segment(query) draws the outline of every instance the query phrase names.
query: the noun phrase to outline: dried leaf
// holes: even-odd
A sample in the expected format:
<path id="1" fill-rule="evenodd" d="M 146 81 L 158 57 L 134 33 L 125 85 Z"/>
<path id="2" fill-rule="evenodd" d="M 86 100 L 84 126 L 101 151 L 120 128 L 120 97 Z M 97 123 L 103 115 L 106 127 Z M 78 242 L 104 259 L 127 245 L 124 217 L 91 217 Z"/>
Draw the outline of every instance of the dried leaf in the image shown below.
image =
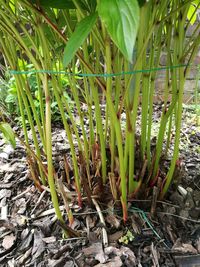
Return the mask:
<path id="1" fill-rule="evenodd" d="M 51 243 L 57 242 L 56 241 L 56 237 L 55 236 L 51 236 L 51 237 L 42 238 L 43 241 L 48 244 Z"/>
<path id="2" fill-rule="evenodd" d="M 42 239 L 43 239 L 44 236 L 43 235 L 41 231 L 35 230 L 34 235 L 34 240 L 32 252 L 32 256 L 34 256 L 31 258 L 35 259 L 37 258 L 44 252 L 45 248 L 45 244 Z"/>
<path id="3" fill-rule="evenodd" d="M 109 240 L 109 242 L 115 242 L 119 240 L 123 235 L 123 231 L 121 230 L 122 231 L 118 231 L 113 234 L 108 236 Z"/>
<path id="4" fill-rule="evenodd" d="M 105 254 L 108 255 L 113 254 L 120 257 L 123 256 L 127 257 L 126 258 L 127 266 L 132 266 L 132 267 L 136 266 L 136 258 L 134 252 L 132 251 L 127 247 L 122 246 L 122 247 L 118 249 L 118 248 L 110 246 L 110 247 L 105 248 Z"/>
<path id="5" fill-rule="evenodd" d="M 15 202 L 15 204 L 17 211 L 18 214 L 23 214 L 26 210 L 26 199 L 24 198 L 19 198 L 21 199 L 17 199 Z"/>
<path id="6" fill-rule="evenodd" d="M 199 253 L 197 251 L 191 244 L 187 243 L 182 243 L 181 244 L 180 239 L 177 239 L 177 240 L 173 247 L 171 248 L 174 250 L 178 252 L 185 253 L 190 253 L 195 254 Z"/>
<path id="7" fill-rule="evenodd" d="M 22 252 L 28 249 L 32 241 L 33 237 L 33 233 L 27 229 L 26 229 L 22 232 L 21 237 L 22 243 L 19 249 L 20 252 Z"/>
<path id="8" fill-rule="evenodd" d="M 117 230 L 120 226 L 120 220 L 118 220 L 114 214 L 108 214 L 105 219 L 107 223 L 108 222 L 113 228 L 114 226 Z"/>
<path id="9" fill-rule="evenodd" d="M 97 260 L 101 263 L 105 263 L 107 259 L 107 257 L 104 252 L 103 249 L 102 243 L 98 242 L 99 243 L 94 243 L 90 246 L 86 248 L 85 248 L 82 250 L 86 257 L 90 256 L 94 256 L 96 260 Z"/>
<path id="10" fill-rule="evenodd" d="M 115 256 L 117 257 L 112 258 L 111 262 L 109 262 L 102 264 L 100 263 L 94 266 L 95 267 L 121 267 L 123 264 L 119 256 Z"/>

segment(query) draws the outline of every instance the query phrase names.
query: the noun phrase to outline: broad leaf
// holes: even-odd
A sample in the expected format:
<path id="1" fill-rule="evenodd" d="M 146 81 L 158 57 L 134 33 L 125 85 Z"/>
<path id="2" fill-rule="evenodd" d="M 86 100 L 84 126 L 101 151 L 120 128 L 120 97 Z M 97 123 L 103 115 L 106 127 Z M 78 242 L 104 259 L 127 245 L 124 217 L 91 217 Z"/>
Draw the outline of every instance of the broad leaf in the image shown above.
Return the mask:
<path id="1" fill-rule="evenodd" d="M 60 9 L 72 9 L 76 7 L 74 6 L 73 1 L 69 0 L 59 1 L 61 0 L 47 0 L 49 1 L 45 0 L 30 0 L 28 1 L 32 3 L 32 4 L 36 4 L 46 7 L 50 7 Z"/>
<path id="2" fill-rule="evenodd" d="M 127 60 L 132 63 L 132 58 L 135 41 L 139 24 L 139 6 L 137 0 L 100 0 L 98 6 L 98 10 L 99 14 L 109 33 L 112 39 L 118 47 Z"/>
<path id="3" fill-rule="evenodd" d="M 3 134 L 6 140 L 11 143 L 14 148 L 16 147 L 16 145 L 15 136 L 13 131 L 11 127 L 8 123 L 3 123 L 5 122 L 1 123 L 0 124 L 0 130 Z"/>
<path id="4" fill-rule="evenodd" d="M 66 67 L 72 59 L 77 51 L 83 43 L 87 37 L 95 23 L 97 18 L 97 13 L 95 13 L 85 18 L 79 22 L 74 32 L 71 36 L 65 48 L 64 53 L 63 66 Z"/>
<path id="5" fill-rule="evenodd" d="M 63 9 L 76 9 L 76 7 L 73 2 L 72 0 L 40 0 L 29 0 L 32 4 L 36 4 L 41 6 L 45 8 L 50 7 L 50 8 Z M 86 5 L 84 1 L 81 1 L 79 0 L 79 4 L 82 9 L 89 11 L 87 6 Z"/>

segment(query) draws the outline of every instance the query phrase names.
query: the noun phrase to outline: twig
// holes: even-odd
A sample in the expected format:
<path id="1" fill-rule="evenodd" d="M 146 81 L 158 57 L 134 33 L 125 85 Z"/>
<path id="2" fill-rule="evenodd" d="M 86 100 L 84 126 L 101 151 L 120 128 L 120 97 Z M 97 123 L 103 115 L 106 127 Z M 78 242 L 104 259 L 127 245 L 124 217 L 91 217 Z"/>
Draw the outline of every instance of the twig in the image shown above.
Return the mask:
<path id="1" fill-rule="evenodd" d="M 148 160 L 146 159 L 144 162 L 140 175 L 140 179 L 143 180 L 146 170 L 148 164 Z"/>
<path id="2" fill-rule="evenodd" d="M 16 196 L 17 197 L 12 198 L 13 202 L 14 201 L 20 198 L 33 189 L 32 185 L 31 187 L 29 187 L 24 191 Z"/>
<path id="3" fill-rule="evenodd" d="M 158 258 L 157 252 L 154 246 L 153 241 L 151 245 L 152 246 L 150 246 L 152 254 L 152 260 L 154 265 L 152 266 L 156 267 L 160 267 L 159 263 Z"/>
<path id="4" fill-rule="evenodd" d="M 158 195 L 159 190 L 158 189 L 155 185 L 153 188 L 153 196 L 152 200 L 151 209 L 150 213 L 152 217 L 153 218 L 155 214 L 156 207 Z"/>
<path id="5" fill-rule="evenodd" d="M 18 262 L 19 266 L 25 265 L 24 264 L 27 260 L 31 254 L 32 251 L 32 247 L 30 248 L 20 257 Z"/>
<path id="6" fill-rule="evenodd" d="M 104 218 L 100 208 L 97 202 L 93 197 L 92 200 L 92 201 L 95 206 L 96 209 L 101 222 L 104 227 L 102 227 L 102 235 L 103 243 L 104 247 L 107 247 L 108 245 L 108 237 L 105 227 L 106 227 Z"/>
<path id="7" fill-rule="evenodd" d="M 32 215 L 41 202 L 42 198 L 43 198 L 46 192 L 46 190 L 41 193 L 39 198 L 37 202 L 36 203 L 36 204 L 31 213 L 31 215 Z"/>
<path id="8" fill-rule="evenodd" d="M 58 220 L 57 223 L 63 230 L 65 230 L 68 237 L 66 238 L 70 237 L 69 238 L 77 237 L 75 238 L 80 237 L 81 237 L 81 234 L 78 232 L 74 230 L 69 226 L 67 225 L 63 222 Z"/>
<path id="9" fill-rule="evenodd" d="M 35 214 L 31 215 L 31 219 L 36 219 L 50 215 L 55 214 L 55 209 L 53 208 L 48 210 L 47 210 L 43 212 L 38 215 L 33 215 Z M 58 207 L 60 208 L 60 211 L 62 211 L 66 208 L 63 206 Z"/>
<path id="10" fill-rule="evenodd" d="M 176 208 L 180 208 L 180 206 L 172 204 L 173 203 L 170 203 L 163 201 L 158 200 L 157 203 L 165 205 L 168 205 Z M 142 199 L 134 199 L 132 200 L 131 198 L 131 202 L 151 202 L 151 200 L 147 199 L 148 200 Z"/>
<path id="11" fill-rule="evenodd" d="M 85 236 L 81 236 L 79 237 L 74 237 L 65 239 L 65 242 L 77 241 L 78 240 L 84 240 L 88 238 Z M 62 239 L 61 241 L 63 241 Z"/>
<path id="12" fill-rule="evenodd" d="M 50 188 L 46 186 L 42 185 L 41 184 L 41 188 L 46 191 L 50 193 Z"/>
<path id="13" fill-rule="evenodd" d="M 200 223 L 200 220 L 196 220 L 188 218 L 174 214 L 165 212 L 159 212 L 156 214 L 160 214 L 172 216 L 185 220 L 190 221 L 196 223 Z"/>
<path id="14" fill-rule="evenodd" d="M 58 187 L 60 191 L 61 195 L 62 196 L 65 208 L 65 209 L 67 213 L 70 225 L 72 225 L 73 221 L 74 221 L 73 216 L 71 209 L 69 205 L 69 202 L 67 196 L 67 192 L 65 192 L 63 183 L 62 182 L 59 178 L 58 180 Z"/>

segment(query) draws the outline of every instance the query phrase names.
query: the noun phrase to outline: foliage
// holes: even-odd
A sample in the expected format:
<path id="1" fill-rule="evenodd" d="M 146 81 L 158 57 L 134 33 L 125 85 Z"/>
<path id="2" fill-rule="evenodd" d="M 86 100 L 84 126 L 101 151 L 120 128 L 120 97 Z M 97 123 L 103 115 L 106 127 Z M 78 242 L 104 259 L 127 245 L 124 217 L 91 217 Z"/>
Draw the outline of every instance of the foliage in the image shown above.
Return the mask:
<path id="1" fill-rule="evenodd" d="M 1 77 L 0 84 L 0 103 L 2 108 L 7 115 L 7 116 L 14 117 L 15 121 L 21 125 L 21 114 L 19 108 L 17 94 L 17 87 L 16 82 L 14 77 L 10 77 L 10 74 L 5 80 Z M 36 112 L 40 119 L 40 104 L 38 84 L 37 81 L 36 76 L 28 74 L 27 77 L 27 81 L 29 85 L 31 93 L 33 97 L 33 101 L 35 108 Z M 60 121 L 62 120 L 60 114 L 58 106 L 56 100 L 53 100 L 51 104 L 52 116 L 52 121 L 57 122 L 55 121 Z M 73 107 L 73 101 L 70 97 L 66 90 L 63 94 L 63 96 L 69 104 L 71 110 Z M 62 77 L 61 82 L 61 86 L 66 89 L 69 87 L 69 83 L 67 78 L 63 76 Z M 32 66 L 34 65 L 30 64 L 26 66 L 28 71 L 29 70 L 34 67 Z M 66 112 L 66 118 L 69 118 L 67 114 Z M 44 97 L 43 100 L 44 102 Z"/>
<path id="2" fill-rule="evenodd" d="M 127 202 L 129 198 L 142 196 L 147 198 L 155 185 L 159 188 L 159 198 L 164 197 L 171 183 L 179 153 L 179 145 L 184 84 L 192 62 L 200 43 L 200 38 L 198 34 L 199 24 L 195 28 L 189 41 L 186 38 L 185 32 L 194 18 L 200 3 L 195 1 L 195 8 L 191 7 L 192 3 L 188 1 L 151 1 L 121 0 L 103 1 L 75 0 L 62 2 L 54 1 L 6 1 L 0 0 L 1 9 L 0 18 L 0 49 L 4 55 L 10 68 L 15 79 L 16 91 L 26 144 L 29 144 L 27 129 L 31 128 L 40 175 L 40 182 L 44 184 L 49 183 L 52 199 L 58 219 L 63 221 L 59 207 L 55 181 L 56 177 L 52 159 L 52 147 L 51 124 L 54 108 L 59 111 L 67 136 L 70 145 L 74 179 L 79 205 L 82 205 L 82 195 L 86 193 L 89 203 L 94 192 L 92 182 L 93 178 L 97 179 L 99 187 L 109 182 L 114 201 L 121 198 L 124 220 L 127 220 Z M 162 51 L 166 54 L 168 68 L 165 72 L 165 83 L 164 102 L 158 135 L 156 143 L 156 149 L 152 152 L 151 145 L 153 102 L 156 75 Z M 166 177 L 161 177 L 160 162 L 163 150 L 167 151 L 170 145 L 174 148 L 171 163 Z M 81 138 L 69 102 L 66 98 L 66 87 L 70 90 L 69 94 L 80 118 Z M 141 120 L 141 134 L 139 142 L 140 151 L 138 156 L 138 144 L 136 138 L 136 122 L 139 105 L 142 109 Z M 90 133 L 86 132 L 81 103 L 82 98 L 87 105 L 88 110 L 85 116 L 89 123 Z M 41 145 L 48 164 L 47 172 L 42 162 Z M 28 69 L 30 66 L 36 70 L 34 74 L 19 72 Z M 175 127 L 174 143 L 172 142 L 171 133 L 171 127 Z M 63 69 L 69 74 L 67 80 L 63 80 Z M 122 117 L 125 113 L 126 123 L 122 125 Z M 71 125 L 66 117 L 66 111 L 70 119 Z M 76 136 L 77 147 L 75 147 L 74 136 Z M 101 102 L 105 101 L 105 109 Z M 68 82 L 65 87 L 62 82 Z M 141 69 L 150 71 L 136 71 Z M 189 15 L 190 21 L 186 20 Z M 93 113 L 93 104 L 95 108 Z"/>
<path id="3" fill-rule="evenodd" d="M 90 32 L 96 21 L 97 17 L 97 13 L 94 13 L 80 21 L 70 39 L 67 43 L 64 53 L 64 59 L 63 63 L 64 67 L 66 67 L 74 56 L 79 47 L 81 46 Z"/>
<path id="4" fill-rule="evenodd" d="M 134 236 L 130 230 L 128 230 L 126 234 L 119 239 L 119 242 L 127 245 L 128 243 L 133 241 L 134 240 Z"/>
<path id="5" fill-rule="evenodd" d="M 133 57 L 133 51 L 138 28 L 139 24 L 139 8 L 137 0 L 126 0 L 122 1 L 118 0 L 112 1 L 109 2 L 105 0 L 101 0 L 98 5 L 98 12 L 102 20 L 106 27 L 108 32 L 112 39 L 128 61 L 132 63 Z M 110 15 L 112 12 L 112 16 Z"/>
<path id="6" fill-rule="evenodd" d="M 0 125 L 0 132 L 2 132 L 6 140 L 11 143 L 14 148 L 15 148 L 16 144 L 14 132 L 12 130 L 11 126 L 7 123 L 1 122 Z"/>

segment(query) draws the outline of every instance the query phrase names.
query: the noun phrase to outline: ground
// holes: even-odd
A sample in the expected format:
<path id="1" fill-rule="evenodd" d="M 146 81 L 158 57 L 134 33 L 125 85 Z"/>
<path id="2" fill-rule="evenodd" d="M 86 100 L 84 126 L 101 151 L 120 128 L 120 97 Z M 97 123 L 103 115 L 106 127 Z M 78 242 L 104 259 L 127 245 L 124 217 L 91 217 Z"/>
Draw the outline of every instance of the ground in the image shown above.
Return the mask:
<path id="1" fill-rule="evenodd" d="M 179 185 L 172 186 L 164 201 L 156 201 L 156 208 L 152 203 L 151 199 L 132 200 L 129 204 L 129 218 L 127 223 L 123 224 L 121 210 L 117 205 L 94 202 L 92 207 L 88 207 L 87 202 L 83 201 L 82 209 L 73 201 L 72 210 L 74 214 L 72 229 L 76 231 L 74 237 L 67 238 L 63 233 L 62 226 L 57 222 L 51 202 L 48 188 L 40 193 L 29 178 L 30 177 L 24 147 L 18 142 L 15 150 L 0 137 L 0 201 L 1 208 L 0 231 L 0 266 L 50 266 L 54 267 L 85 266 L 107 267 L 134 266 L 146 267 L 153 266 L 178 266 L 183 267 L 200 266 L 200 128 L 196 123 L 194 112 L 185 106 L 183 116 L 180 150 L 181 167 Z M 59 173 L 62 173 L 63 166 L 60 154 L 64 151 L 68 154 L 69 146 L 62 128 L 53 126 L 54 152 L 54 162 Z M 154 116 L 154 129 L 156 133 L 156 123 L 159 119 L 160 106 L 156 105 L 157 111 Z M 66 211 L 61 202 L 61 211 Z M 170 159 L 165 161 L 166 167 Z"/>

